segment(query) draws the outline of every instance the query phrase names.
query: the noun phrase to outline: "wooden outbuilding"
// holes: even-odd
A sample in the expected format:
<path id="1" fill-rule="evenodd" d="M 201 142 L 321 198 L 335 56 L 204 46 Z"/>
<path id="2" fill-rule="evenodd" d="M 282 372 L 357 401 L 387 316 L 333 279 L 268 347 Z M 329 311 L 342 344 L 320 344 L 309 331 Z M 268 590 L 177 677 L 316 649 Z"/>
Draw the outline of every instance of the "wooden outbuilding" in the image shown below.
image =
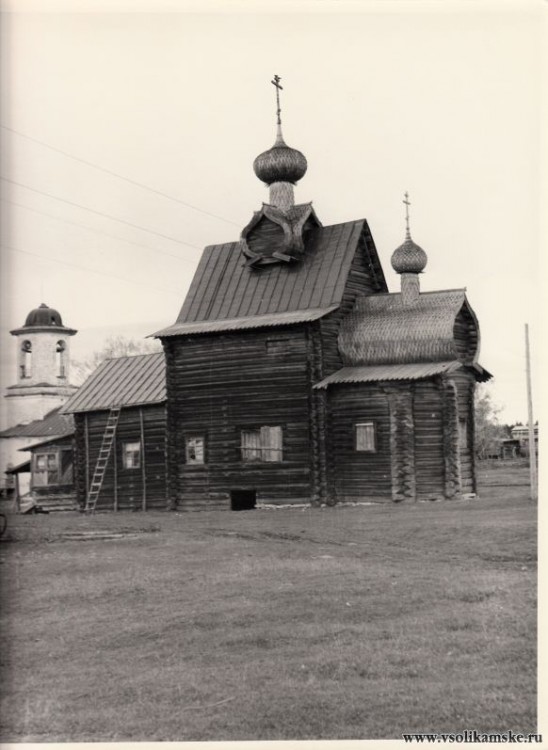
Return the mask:
<path id="1" fill-rule="evenodd" d="M 115 510 L 166 509 L 166 457 L 165 370 L 163 352 L 105 360 L 64 406 L 64 412 L 73 414 L 75 427 L 75 481 L 76 495 L 80 509 Z M 100 480 L 99 491 L 93 484 Z"/>
<path id="2" fill-rule="evenodd" d="M 334 504 L 339 501 L 374 501 L 452 497 L 476 491 L 473 443 L 473 392 L 475 383 L 491 377 L 478 363 L 479 325 L 462 289 L 420 294 L 419 275 L 426 264 L 426 255 L 407 232 L 404 244 L 393 253 L 392 264 L 402 280 L 401 292 L 390 295 L 371 233 L 365 219 L 324 227 L 309 203 L 294 205 L 293 186 L 306 172 L 306 157 L 284 143 L 279 119 L 276 144 L 254 160 L 255 174 L 270 187 L 270 201 L 255 213 L 237 241 L 206 247 L 176 323 L 154 334 L 162 340 L 166 359 L 167 424 L 167 491 L 170 507 L 180 509 L 248 509 L 264 504 Z"/>
<path id="3" fill-rule="evenodd" d="M 37 443 L 21 450 L 31 452 L 30 466 L 31 474 L 30 489 L 30 496 L 36 504 L 48 511 L 62 511 L 77 510 L 77 505 L 73 477 L 74 447 L 74 429 L 64 435 Z"/>
<path id="4" fill-rule="evenodd" d="M 72 475 L 74 422 L 71 415 L 60 414 L 60 406 L 49 412 L 43 419 L 38 419 L 28 423 L 14 426 L 4 431 L 1 436 L 5 442 L 15 442 L 17 455 L 23 450 L 32 453 L 29 461 L 22 462 L 5 472 L 7 476 L 14 479 L 13 495 L 17 505 L 21 497 L 27 497 L 49 510 L 69 510 L 75 508 L 75 500 Z"/>

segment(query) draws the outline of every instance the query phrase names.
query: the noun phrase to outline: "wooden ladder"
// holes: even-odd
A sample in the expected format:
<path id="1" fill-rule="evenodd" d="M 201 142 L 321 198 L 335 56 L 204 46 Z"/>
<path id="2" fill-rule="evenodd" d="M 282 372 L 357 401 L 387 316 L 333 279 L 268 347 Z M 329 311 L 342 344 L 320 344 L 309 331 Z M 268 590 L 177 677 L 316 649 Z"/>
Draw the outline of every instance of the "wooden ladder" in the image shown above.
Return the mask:
<path id="1" fill-rule="evenodd" d="M 111 453 L 121 409 L 121 407 L 112 407 L 109 413 L 100 449 L 91 484 L 88 490 L 85 509 L 86 512 L 94 512 L 102 486 L 109 458 Z"/>

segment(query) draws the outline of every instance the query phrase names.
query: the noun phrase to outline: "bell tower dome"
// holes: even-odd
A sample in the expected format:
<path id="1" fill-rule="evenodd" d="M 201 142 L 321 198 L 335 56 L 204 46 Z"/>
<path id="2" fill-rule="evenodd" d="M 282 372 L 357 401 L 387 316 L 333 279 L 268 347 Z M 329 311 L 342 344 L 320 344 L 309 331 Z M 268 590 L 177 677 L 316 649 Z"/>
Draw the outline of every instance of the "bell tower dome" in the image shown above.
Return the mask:
<path id="1" fill-rule="evenodd" d="M 41 418 L 48 412 L 64 403 L 77 387 L 70 385 L 70 338 L 78 332 L 74 329 L 64 326 L 59 312 L 43 303 L 28 313 L 24 325 L 10 332 L 17 340 L 17 376 L 16 383 L 7 389 L 8 408 L 11 424 L 20 424 Z"/>

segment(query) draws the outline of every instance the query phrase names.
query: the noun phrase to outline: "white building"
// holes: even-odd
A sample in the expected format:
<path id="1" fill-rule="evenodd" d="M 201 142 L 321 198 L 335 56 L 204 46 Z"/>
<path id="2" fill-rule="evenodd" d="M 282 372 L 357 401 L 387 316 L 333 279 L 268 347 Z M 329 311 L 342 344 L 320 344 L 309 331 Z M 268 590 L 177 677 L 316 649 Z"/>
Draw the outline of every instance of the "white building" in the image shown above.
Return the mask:
<path id="1" fill-rule="evenodd" d="M 57 310 L 42 304 L 27 315 L 24 326 L 10 331 L 16 339 L 17 353 L 17 382 L 6 389 L 4 406 L 8 428 L 0 433 L 0 489 L 4 490 L 9 483 L 4 472 L 8 468 L 23 462 L 26 456 L 18 451 L 46 437 L 57 437 L 51 431 L 62 424 L 62 418 L 52 415 L 78 388 L 70 383 L 70 339 L 78 331 L 63 325 L 61 316 Z M 48 415 L 44 425 L 40 423 Z"/>

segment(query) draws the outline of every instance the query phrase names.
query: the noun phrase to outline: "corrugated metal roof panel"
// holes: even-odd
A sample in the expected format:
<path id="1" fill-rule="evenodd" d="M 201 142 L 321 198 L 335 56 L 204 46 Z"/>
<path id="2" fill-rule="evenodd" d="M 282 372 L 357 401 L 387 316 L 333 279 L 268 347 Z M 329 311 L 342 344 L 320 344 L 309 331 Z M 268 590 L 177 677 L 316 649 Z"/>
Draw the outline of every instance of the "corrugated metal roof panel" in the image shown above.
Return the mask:
<path id="1" fill-rule="evenodd" d="M 200 321 L 185 323 L 177 323 L 172 326 L 161 330 L 152 335 L 161 337 L 198 334 L 204 333 L 230 331 L 267 327 L 279 326 L 311 321 L 318 319 L 337 309 L 337 304 L 329 307 L 320 309 L 300 310 L 269 315 L 261 315 L 230 319 L 206 321 Z"/>
<path id="2" fill-rule="evenodd" d="M 383 365 L 348 367 L 344 367 L 321 381 L 313 387 L 317 389 L 324 388 L 331 384 L 340 383 L 354 383 L 373 382 L 387 380 L 415 380 L 453 371 L 462 367 L 462 363 L 458 361 L 425 363 L 394 365 Z"/>
<path id="3" fill-rule="evenodd" d="M 106 360 L 94 371 L 77 392 L 63 407 L 63 412 L 79 412 L 109 409 L 114 406 L 125 406 L 160 403 L 166 400 L 165 381 L 165 362 L 163 352 L 139 355 Z"/>

